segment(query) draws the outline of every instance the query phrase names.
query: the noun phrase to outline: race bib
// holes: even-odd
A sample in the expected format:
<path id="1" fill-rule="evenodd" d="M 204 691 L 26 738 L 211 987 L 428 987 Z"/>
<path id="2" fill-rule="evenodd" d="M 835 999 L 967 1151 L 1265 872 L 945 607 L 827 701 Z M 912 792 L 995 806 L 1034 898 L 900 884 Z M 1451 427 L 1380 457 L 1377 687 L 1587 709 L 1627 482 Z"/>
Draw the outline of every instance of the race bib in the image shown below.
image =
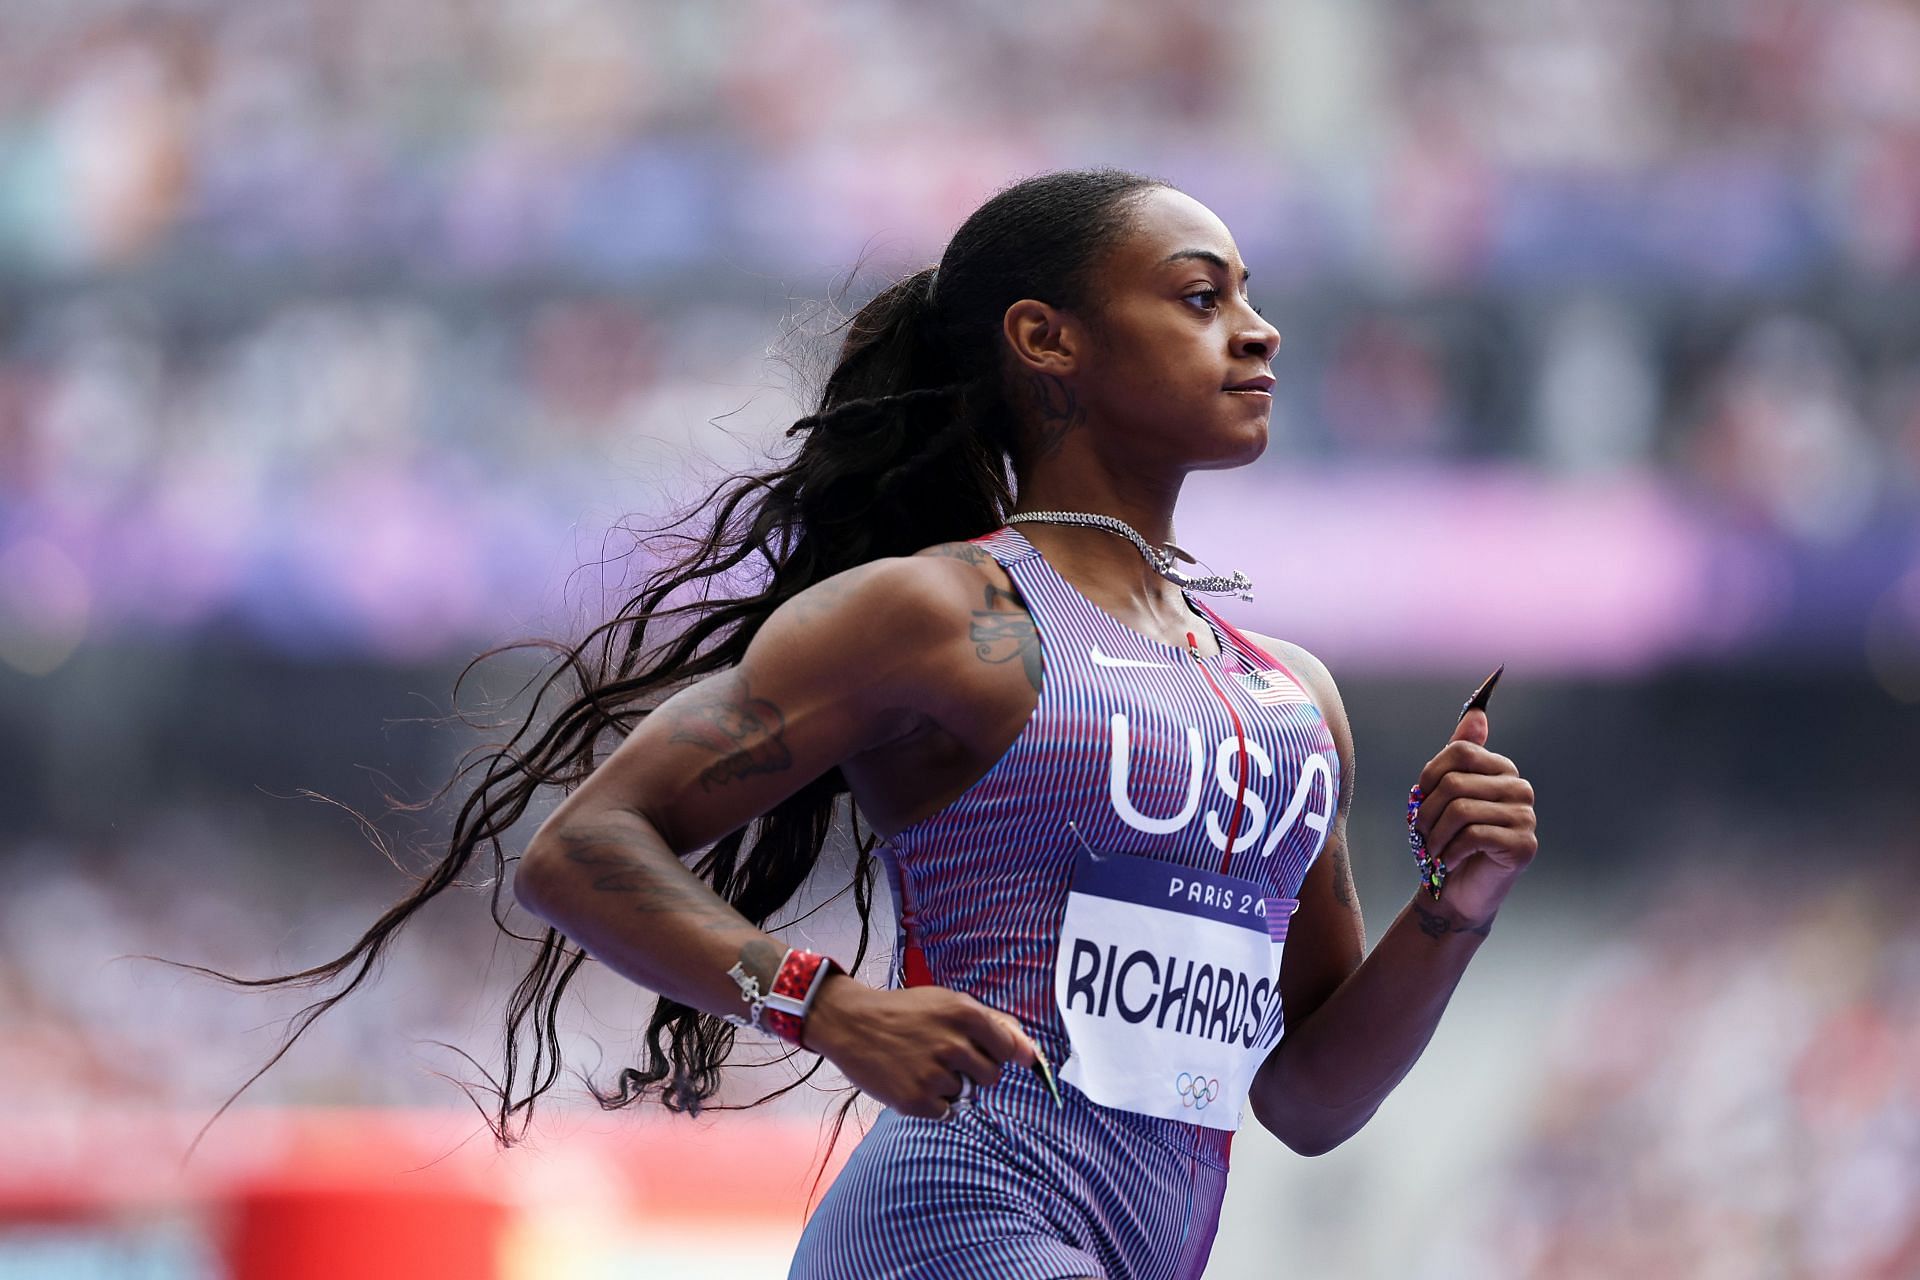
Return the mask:
<path id="1" fill-rule="evenodd" d="M 1244 879 L 1126 854 L 1078 853 L 1056 959 L 1055 994 L 1073 1049 L 1060 1075 L 1098 1104 L 1223 1130 L 1237 1129 L 1253 1073 L 1283 1033 L 1283 1019 L 1277 981 L 1287 924 L 1298 900 L 1265 896 L 1262 885 Z"/>

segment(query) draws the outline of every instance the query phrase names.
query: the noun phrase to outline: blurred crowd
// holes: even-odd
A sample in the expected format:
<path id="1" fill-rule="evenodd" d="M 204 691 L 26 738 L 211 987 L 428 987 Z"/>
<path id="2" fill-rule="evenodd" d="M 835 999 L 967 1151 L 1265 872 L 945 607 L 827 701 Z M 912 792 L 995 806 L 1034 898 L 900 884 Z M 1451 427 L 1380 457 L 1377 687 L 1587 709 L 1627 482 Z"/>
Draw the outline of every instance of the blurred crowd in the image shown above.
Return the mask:
<path id="1" fill-rule="evenodd" d="M 84 636 L 235 629 L 291 652 L 367 651 L 402 659 L 473 646 L 525 630 L 567 572 L 600 553 L 594 531 L 687 496 L 672 485 L 708 445 L 713 384 L 744 386 L 728 409 L 752 399 L 760 362 L 700 348 L 726 317 L 660 334 L 641 308 L 616 302 L 556 301 L 527 314 L 453 316 L 411 299 L 291 299 L 208 343 L 179 337 L 176 318 L 150 305 L 85 298 L 54 303 L 25 322 L 10 365 L 0 366 L 0 549 L 0 611 L 31 612 L 55 658 Z M 729 327 L 757 339 L 761 321 Z"/>
<path id="2" fill-rule="evenodd" d="M 1213 178 L 1219 201 L 1257 258 L 1284 249 L 1284 272 L 1549 277 L 1626 271 L 1649 278 L 1765 279 L 1832 264 L 1881 273 L 1920 265 L 1920 10 L 1909 0 L 1721 0 L 1695 5 L 1505 6 L 1486 0 L 1235 0 L 1203 7 L 1076 0 L 1038 12 L 1009 0 L 945 8 L 839 0 L 760 0 L 717 6 L 578 0 L 218 3 L 214 0 L 31 0 L 11 7 L 0 63 L 0 209 L 8 259 L 48 268 L 101 266 L 173 252 L 200 264 L 370 259 L 451 272 L 560 267 L 593 277 L 724 259 L 759 264 L 842 260 L 874 234 L 937 243 L 956 213 L 1009 173 L 1098 159 Z"/>
<path id="3" fill-rule="evenodd" d="M 1659 906 L 1584 963 L 1569 986 L 1560 1023 L 1546 1046 L 1521 1140 L 1500 1159 L 1509 1173 L 1485 1230 L 1494 1241 L 1492 1274 L 1572 1280 L 1629 1275 L 1709 1277 L 1791 1276 L 1836 1280 L 1891 1280 L 1920 1273 L 1920 927 L 1912 888 L 1883 871 L 1820 886 L 1719 876 L 1687 876 L 1654 897 Z"/>
<path id="4" fill-rule="evenodd" d="M 1780 1275 L 1851 1280 L 1914 1275 L 1920 1250 L 1920 930 L 1911 889 L 1889 882 L 1891 863 L 1807 888 L 1761 882 L 1730 867 L 1649 877 L 1630 889 L 1646 906 L 1588 901 L 1568 936 L 1580 935 L 1596 910 L 1628 921 L 1606 944 L 1554 955 L 1493 949 L 1475 966 L 1543 965 L 1554 974 L 1557 1026 L 1483 1025 L 1475 1033 L 1480 1052 L 1525 1055 L 1530 1086 L 1509 1102 L 1519 1120 L 1490 1154 L 1489 1189 L 1421 1228 L 1434 1257 L 1472 1258 L 1467 1274 L 1569 1280 L 1638 1274 L 1705 1278 Z M 0 1069 L 18 1103 L 35 1111 L 141 1104 L 210 1111 L 265 1055 L 296 1001 L 240 993 L 121 956 L 146 952 L 252 971 L 314 959 L 359 932 L 387 884 L 339 868 L 372 852 L 338 845 L 324 855 L 335 865 L 264 865 L 246 834 L 209 812 L 178 811 L 119 847 L 74 840 L 9 849 L 10 889 L 0 903 Z M 459 1096 L 436 1069 L 473 1081 L 478 1073 L 432 1043 L 446 1040 L 495 1062 L 498 1013 L 520 951 L 495 948 L 480 902 L 469 894 L 400 945 L 386 980 L 343 1006 L 247 1096 L 250 1102 L 452 1105 Z M 597 1016 L 569 1016 L 571 1061 L 607 1075 L 645 1008 L 637 993 L 600 975 L 584 987 Z M 577 1080 L 563 1081 L 560 1105 L 586 1101 Z M 1407 1087 L 1446 1090 L 1428 1071 Z M 817 1113 L 822 1099 L 803 1092 L 795 1106 Z"/>
<path id="5" fill-rule="evenodd" d="M 600 534 L 632 512 L 644 523 L 686 502 L 725 466 L 747 463 L 797 414 L 795 390 L 748 343 L 764 341 L 777 322 L 745 308 L 712 308 L 680 324 L 633 300 L 570 298 L 458 316 L 418 299 L 292 299 L 217 337 L 188 334 L 149 301 L 66 298 L 20 318 L 0 362 L 0 660 L 30 673 L 53 669 L 82 640 L 234 630 L 291 653 L 366 652 L 405 659 L 466 650 L 551 624 L 570 571 L 631 545 Z M 1818 313 L 1755 315 L 1706 351 L 1688 351 L 1667 319 L 1618 300 L 1583 298 L 1546 308 L 1512 302 L 1456 318 L 1349 308 L 1302 320 L 1280 359 L 1275 444 L 1260 466 L 1279 480 L 1330 468 L 1400 472 L 1492 463 L 1524 466 L 1521 482 L 1540 487 L 1652 483 L 1694 524 L 1721 532 L 1736 571 L 1768 579 L 1765 596 L 1805 594 L 1789 610 L 1818 642 L 1851 651 L 1876 607 L 1907 651 L 1920 630 L 1920 348 L 1869 359 Z M 1359 529 L 1397 518 L 1390 509 L 1334 513 Z M 1312 602 L 1330 618 L 1358 603 L 1334 596 Z M 1592 545 L 1623 545 L 1627 531 L 1591 529 Z M 1742 617 L 1719 620 L 1738 639 Z"/>
<path id="6" fill-rule="evenodd" d="M 356 862 L 378 859 L 371 849 L 335 845 L 337 867 L 330 876 L 308 861 L 282 832 L 249 840 L 207 811 L 187 807 L 153 815 L 134 840 L 48 839 L 6 848 L 11 889 L 0 902 L 0 1072 L 26 1107 L 39 1112 L 118 1106 L 198 1109 L 204 1120 L 272 1051 L 287 1019 L 307 1001 L 298 997 L 245 993 L 161 963 L 160 960 L 214 967 L 243 977 L 286 971 L 329 958 L 357 936 L 377 908 Z M 451 1088 L 426 1068 L 454 1070 L 461 1064 L 424 1050 L 435 1038 L 487 1049 L 463 1019 L 482 997 L 475 902 L 449 924 L 477 953 L 445 934 L 408 948 L 401 980 L 354 1000 L 247 1095 L 249 1103 L 374 1104 L 458 1102 Z"/>
<path id="7" fill-rule="evenodd" d="M 934 253 L 966 210 L 1010 177 L 1063 164 L 1116 163 L 1170 176 L 1222 212 L 1256 270 L 1255 289 L 1286 334 L 1269 469 L 1515 465 L 1539 486 L 1650 477 L 1726 535 L 1731 573 L 1764 584 L 1815 651 L 1855 656 L 1876 624 L 1903 682 L 1920 644 L 1920 83 L 1920 4 L 1912 0 L 1725 0 L 1685 6 L 1504 6 L 1485 0 L 1294 0 L 1290 3 L 895 6 L 852 0 L 707 5 L 536 0 L 497 4 L 30 0 L 10 6 L 0 47 L 0 663 L 34 674 L 57 668 L 82 640 L 235 631 L 293 653 L 353 651 L 403 658 L 468 649 L 549 623 L 566 572 L 602 555 L 601 534 L 625 515 L 663 516 L 708 474 L 779 438 L 818 372 L 813 308 L 867 258 L 847 297 Z"/>
<path id="8" fill-rule="evenodd" d="M 345 950 L 407 887 L 372 844 L 349 830 L 323 833 L 280 809 L 271 826 L 241 817 L 234 803 L 155 806 L 128 828 L 0 841 L 9 890 L 0 897 L 0 1073 L 17 1103 L 33 1112 L 64 1114 L 151 1107 L 206 1119 L 273 1054 L 305 1005 L 339 986 L 273 991 L 237 989 L 184 966 L 201 966 L 240 978 L 270 977 L 329 961 Z M 286 1058 L 245 1090 L 245 1105 L 460 1107 L 464 1084 L 479 1101 L 502 1060 L 504 1015 L 513 987 L 538 949 L 499 934 L 489 916 L 490 888 L 477 871 L 400 934 L 369 984 L 316 1024 Z M 652 996 L 592 964 L 571 985 L 560 1030 L 569 1071 L 551 1097 L 551 1107 L 593 1106 L 584 1081 L 608 1086 L 621 1068 L 637 1060 Z M 775 1041 L 746 1037 L 736 1061 L 757 1065 L 733 1074 L 722 1100 L 747 1100 L 792 1078 Z M 829 909 L 794 936 L 851 961 L 857 952 L 851 910 Z M 510 889 L 502 898 L 515 931 L 537 940 L 544 925 L 514 907 Z M 886 982 L 887 948 L 874 948 L 859 972 L 871 982 Z M 845 886 L 831 853 L 823 862 L 821 898 Z M 824 1104 L 805 1091 L 786 1103 L 811 1118 Z M 438 852 L 393 845 L 397 857 L 422 863 Z M 818 900 L 808 889 L 787 913 L 797 917 Z"/>
<path id="9" fill-rule="evenodd" d="M 1109 163 L 1167 176 L 1222 213 L 1254 271 L 1253 293 L 1282 331 L 1272 449 L 1250 474 L 1277 508 L 1315 482 L 1333 497 L 1273 536 L 1321 537 L 1338 583 L 1290 605 L 1387 672 L 1435 631 L 1361 599 L 1401 570 L 1409 492 L 1473 495 L 1440 513 L 1474 536 L 1555 509 L 1553 581 L 1514 582 L 1516 632 L 1571 594 L 1711 617 L 1656 656 L 1874 677 L 1902 703 L 1920 696 L 1920 0 L 1743 0 L 1513 5 L 1494 0 L 1071 0 L 902 6 L 871 0 L 407 0 L 10 0 L 0 21 L 0 694 L 24 686 L 0 798 L 61 795 L 58 818 L 0 832 L 0 1078 L 27 1108 L 214 1107 L 270 1054 L 299 998 L 251 996 L 131 956 L 150 954 L 257 975 L 333 955 L 394 893 L 388 869 L 359 837 L 248 817 L 238 788 L 309 775 L 306 759 L 252 776 L 268 740 L 333 750 L 284 685 L 335 691 L 378 669 L 415 670 L 524 634 L 578 631 L 641 562 L 623 525 L 665 517 L 781 439 L 816 385 L 838 310 L 933 254 L 975 204 L 1010 179 L 1052 167 Z M 1494 1160 L 1497 1216 L 1439 1216 L 1422 1243 L 1486 1276 L 1920 1275 L 1920 900 L 1884 880 L 1809 887 L 1724 871 L 1638 880 L 1589 848 L 1583 874 L 1626 875 L 1650 907 L 1597 952 L 1488 949 L 1486 964 L 1566 968 L 1565 1016 L 1542 1053 L 1531 1022 L 1503 1011 L 1500 1036 L 1540 1067 Z M 492 1060 L 517 962 L 471 896 L 419 922 L 380 987 L 345 1004 L 248 1097 L 267 1103 L 449 1104 L 476 1070 L 434 1041 Z M 1773 796 L 1753 763 L 1692 722 L 1678 709 L 1628 736 L 1691 766 L 1649 810 L 1699 803 L 1705 825 Z M 1863 741 L 1755 697 L 1755 754 L 1826 761 L 1838 806 L 1898 808 L 1836 763 Z M 567 1034 L 570 1058 L 600 1074 L 627 1052 L 645 1001 L 602 974 Z M 198 684 L 154 658 L 173 646 L 212 655 Z M 232 651 L 274 654 L 271 676 L 225 681 Z M 200 773 L 124 768 L 170 750 L 206 759 Z M 315 719 L 361 723 L 385 714 L 346 694 Z M 1899 865 L 1887 842 L 1863 841 L 1834 860 Z M 1665 557 L 1679 589 L 1622 592 Z M 1570 723 L 1605 725 L 1623 703 L 1593 698 Z M 1309 582 L 1280 558 L 1261 581 Z"/>

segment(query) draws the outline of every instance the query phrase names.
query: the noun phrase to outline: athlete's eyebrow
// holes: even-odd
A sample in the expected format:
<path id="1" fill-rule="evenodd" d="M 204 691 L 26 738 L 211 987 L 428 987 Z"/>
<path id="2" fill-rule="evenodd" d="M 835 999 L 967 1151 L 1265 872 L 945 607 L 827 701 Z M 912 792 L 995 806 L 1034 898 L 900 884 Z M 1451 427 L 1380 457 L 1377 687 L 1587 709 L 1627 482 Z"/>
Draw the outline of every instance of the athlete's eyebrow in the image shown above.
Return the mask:
<path id="1" fill-rule="evenodd" d="M 1171 254 L 1162 260 L 1161 266 L 1187 260 L 1202 260 L 1227 271 L 1231 271 L 1231 266 L 1224 257 L 1210 250 L 1198 249 L 1186 249 Z M 1241 272 L 1241 281 L 1244 285 L 1250 278 L 1250 271 L 1244 268 Z"/>

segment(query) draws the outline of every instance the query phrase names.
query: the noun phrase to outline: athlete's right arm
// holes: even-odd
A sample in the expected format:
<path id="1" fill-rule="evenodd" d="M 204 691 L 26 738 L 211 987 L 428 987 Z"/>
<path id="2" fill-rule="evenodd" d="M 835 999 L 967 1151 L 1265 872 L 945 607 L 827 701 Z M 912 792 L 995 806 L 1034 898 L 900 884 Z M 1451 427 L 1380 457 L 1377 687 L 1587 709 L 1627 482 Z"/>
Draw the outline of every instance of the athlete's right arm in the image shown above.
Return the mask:
<path id="1" fill-rule="evenodd" d="M 974 593 L 966 567 L 937 557 L 875 561 L 822 582 L 775 611 L 752 641 L 740 665 L 680 691 L 650 714 L 543 823 L 522 855 L 514 887 L 519 901 L 617 972 L 650 990 L 713 1013 L 742 1013 L 746 1007 L 728 969 L 739 961 L 768 989 L 787 944 L 749 923 L 680 860 L 751 821 L 839 763 L 905 737 L 938 712 L 940 659 L 965 632 Z M 806 1044 L 834 1062 L 855 1086 L 907 1115 L 938 1116 L 958 1090 L 962 1072 L 983 1086 L 996 1080 L 1001 1063 L 1031 1063 L 1034 1049 L 1016 1020 L 942 987 L 881 991 L 837 975 L 823 984 L 807 1023 Z"/>

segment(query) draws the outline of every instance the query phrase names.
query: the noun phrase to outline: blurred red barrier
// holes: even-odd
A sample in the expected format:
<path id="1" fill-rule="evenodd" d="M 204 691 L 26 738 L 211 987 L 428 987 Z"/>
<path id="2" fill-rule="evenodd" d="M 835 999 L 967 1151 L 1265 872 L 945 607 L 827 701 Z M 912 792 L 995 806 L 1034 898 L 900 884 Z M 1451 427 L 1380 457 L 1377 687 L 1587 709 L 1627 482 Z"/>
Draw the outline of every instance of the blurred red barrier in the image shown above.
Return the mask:
<path id="1" fill-rule="evenodd" d="M 825 1142 L 815 1121 L 732 1116 L 716 1121 L 550 1111 L 534 1141 L 503 1153 L 469 1112 L 405 1110 L 261 1110 L 237 1111 L 216 1125 L 190 1161 L 181 1161 L 204 1115 L 101 1110 L 34 1116 L 14 1127 L 0 1151 L 0 1227 L 57 1222 L 71 1225 L 160 1218 L 186 1219 L 224 1257 L 232 1280 L 313 1280 L 351 1275 L 358 1280 L 490 1280 L 513 1273 L 501 1259 L 510 1239 L 542 1223 L 587 1217 L 638 1237 L 664 1224 L 725 1239 L 713 1226 L 765 1241 L 795 1236 L 804 1222 Z M 845 1136 L 819 1185 L 828 1183 L 853 1142 Z"/>
<path id="2" fill-rule="evenodd" d="M 360 1280 L 493 1280 L 500 1275 L 500 1240 L 510 1213 L 505 1203 L 456 1187 L 332 1184 L 289 1179 L 244 1189 L 234 1198 L 224 1244 L 231 1280 L 336 1280 L 347 1275 Z"/>

